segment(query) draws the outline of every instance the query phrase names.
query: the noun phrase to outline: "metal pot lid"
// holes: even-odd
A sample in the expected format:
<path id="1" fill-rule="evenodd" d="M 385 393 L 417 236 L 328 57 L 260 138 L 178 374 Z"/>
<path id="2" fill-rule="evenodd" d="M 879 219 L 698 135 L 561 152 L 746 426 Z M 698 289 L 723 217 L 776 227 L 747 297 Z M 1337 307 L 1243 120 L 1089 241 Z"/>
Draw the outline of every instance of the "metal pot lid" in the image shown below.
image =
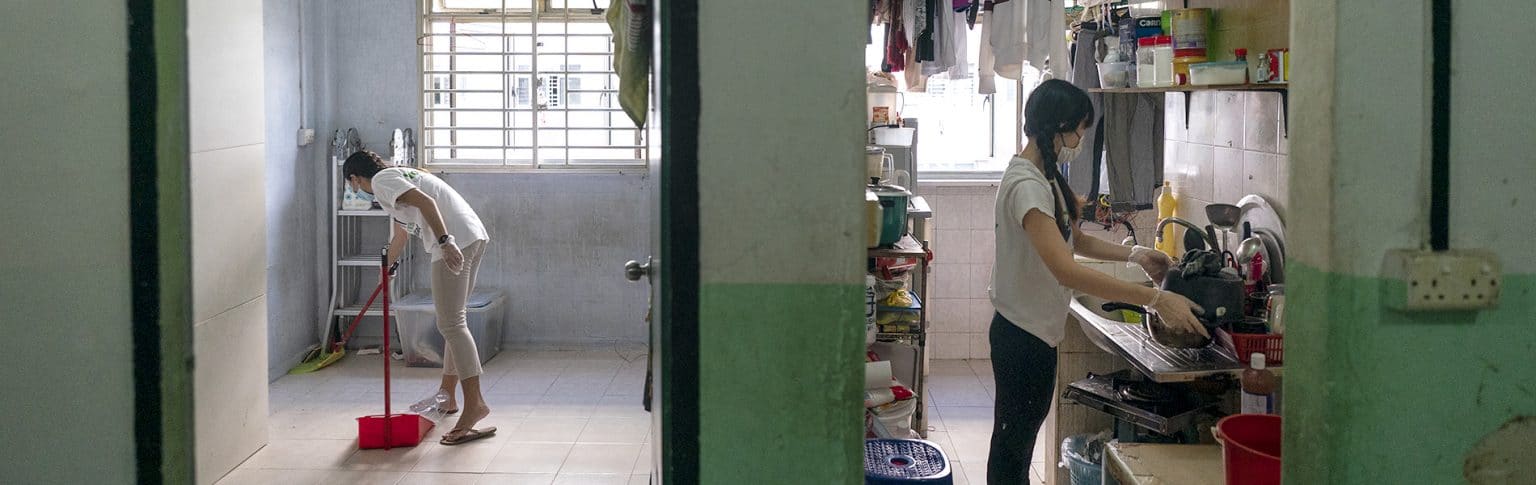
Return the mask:
<path id="1" fill-rule="evenodd" d="M 897 185 L 874 184 L 867 187 L 868 190 L 875 192 L 878 196 L 885 197 L 890 197 L 903 196 L 910 197 L 914 195 L 905 188 Z"/>

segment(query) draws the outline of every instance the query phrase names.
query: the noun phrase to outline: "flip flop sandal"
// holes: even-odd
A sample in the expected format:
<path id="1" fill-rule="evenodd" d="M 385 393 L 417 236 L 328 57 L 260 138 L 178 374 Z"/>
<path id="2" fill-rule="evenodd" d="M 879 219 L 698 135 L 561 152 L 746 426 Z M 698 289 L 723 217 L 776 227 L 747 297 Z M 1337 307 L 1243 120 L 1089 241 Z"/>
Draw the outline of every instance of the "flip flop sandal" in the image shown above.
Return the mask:
<path id="1" fill-rule="evenodd" d="M 455 430 L 445 433 L 444 437 L 440 440 L 440 444 L 447 446 L 453 446 L 493 436 L 497 429 L 494 427 L 488 427 L 480 430 L 471 429 L 465 430 Z M 463 433 L 456 439 L 451 439 L 447 436 L 455 432 Z"/>

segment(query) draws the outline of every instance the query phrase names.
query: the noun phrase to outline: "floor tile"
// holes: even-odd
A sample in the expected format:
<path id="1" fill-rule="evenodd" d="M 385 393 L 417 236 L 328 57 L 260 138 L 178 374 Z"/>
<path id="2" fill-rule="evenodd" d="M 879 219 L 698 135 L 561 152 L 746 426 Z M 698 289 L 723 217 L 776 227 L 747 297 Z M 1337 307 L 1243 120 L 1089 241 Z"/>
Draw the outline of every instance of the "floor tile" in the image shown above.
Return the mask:
<path id="1" fill-rule="evenodd" d="M 627 485 L 631 475 L 614 474 L 559 474 L 553 483 L 555 485 Z"/>
<path id="2" fill-rule="evenodd" d="M 479 480 L 475 485 L 550 485 L 554 480 L 556 475 L 552 473 L 539 473 L 529 474 L 521 473 L 511 474 L 487 473 L 480 476 Z"/>
<path id="3" fill-rule="evenodd" d="M 479 474 L 467 473 L 445 473 L 423 472 L 412 472 L 406 474 L 396 485 L 475 485 L 481 477 Z"/>
<path id="4" fill-rule="evenodd" d="M 623 444 L 642 443 L 646 442 L 651 432 L 651 420 L 647 418 L 592 418 L 586 426 L 577 441 L 583 443 L 619 443 Z"/>
<path id="5" fill-rule="evenodd" d="M 560 471 L 561 474 L 628 474 L 632 472 L 642 449 L 642 444 L 577 444 L 572 449 Z"/>
<path id="6" fill-rule="evenodd" d="M 445 446 L 434 443 L 425 446 L 431 446 L 411 470 L 417 472 L 483 473 L 507 441 L 500 436 L 498 431 L 498 435 L 454 446 Z"/>
<path id="7" fill-rule="evenodd" d="M 487 473 L 543 473 L 554 474 L 559 472 L 571 450 L 573 443 L 528 443 L 510 442 L 505 445 L 486 468 Z"/>
<path id="8" fill-rule="evenodd" d="M 622 395 L 608 395 L 600 399 L 594 407 L 593 417 L 622 418 L 638 418 L 651 419 L 651 414 L 644 409 L 641 396 L 637 395 L 632 396 Z"/>
<path id="9" fill-rule="evenodd" d="M 562 417 L 560 418 L 531 418 L 524 421 L 505 435 L 508 440 L 516 442 L 552 442 L 571 443 L 577 440 L 588 422 L 588 418 Z"/>
<path id="10" fill-rule="evenodd" d="M 218 481 L 215 485 L 269 485 L 273 484 L 292 485 L 315 485 L 322 484 L 325 477 L 333 472 L 326 470 L 295 470 L 273 469 L 240 468 L 233 471 Z"/>
<path id="11" fill-rule="evenodd" d="M 962 462 L 958 461 L 951 461 L 950 464 L 952 481 L 954 485 L 967 485 L 970 483 L 967 476 Z"/>
<path id="12" fill-rule="evenodd" d="M 356 471 L 410 471 L 432 447 L 431 442 L 412 447 L 393 448 L 389 450 L 375 449 L 359 450 L 350 457 L 342 466 L 346 469 Z"/>
<path id="13" fill-rule="evenodd" d="M 241 466 L 253 468 L 282 469 L 313 469 L 334 470 L 341 469 L 350 456 L 357 451 L 355 440 L 272 440 Z"/>
<path id="14" fill-rule="evenodd" d="M 325 485 L 389 485 L 397 483 L 407 473 L 403 471 L 363 471 L 343 470 L 333 472 L 325 477 L 321 482 Z"/>

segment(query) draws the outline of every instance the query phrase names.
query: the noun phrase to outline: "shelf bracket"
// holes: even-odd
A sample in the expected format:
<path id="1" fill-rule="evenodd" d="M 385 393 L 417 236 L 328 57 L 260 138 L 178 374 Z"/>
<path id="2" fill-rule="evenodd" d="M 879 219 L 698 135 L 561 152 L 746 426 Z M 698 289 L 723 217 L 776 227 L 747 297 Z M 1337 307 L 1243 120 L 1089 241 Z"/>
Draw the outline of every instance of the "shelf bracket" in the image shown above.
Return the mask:
<path id="1" fill-rule="evenodd" d="M 1185 108 L 1184 112 L 1185 116 L 1185 130 L 1189 130 L 1190 120 L 1190 110 L 1192 103 L 1193 92 L 1185 92 L 1183 93 Z"/>
<path id="2" fill-rule="evenodd" d="M 1289 123 L 1288 108 L 1288 89 L 1279 90 L 1282 102 L 1282 121 L 1284 134 L 1287 139 L 1289 138 L 1289 131 L 1288 127 Z"/>

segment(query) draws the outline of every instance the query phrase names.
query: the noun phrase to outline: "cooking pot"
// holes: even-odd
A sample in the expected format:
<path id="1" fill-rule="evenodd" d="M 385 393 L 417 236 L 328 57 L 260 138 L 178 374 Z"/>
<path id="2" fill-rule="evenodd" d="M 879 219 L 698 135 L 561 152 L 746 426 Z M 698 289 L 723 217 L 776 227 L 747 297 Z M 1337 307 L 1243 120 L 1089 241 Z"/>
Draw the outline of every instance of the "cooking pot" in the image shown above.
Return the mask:
<path id="1" fill-rule="evenodd" d="M 1156 313 L 1151 313 L 1141 306 L 1118 302 L 1110 302 L 1102 305 L 1102 309 L 1107 312 L 1119 310 L 1128 310 L 1138 312 L 1142 314 L 1143 327 L 1153 341 L 1166 347 L 1178 349 L 1197 349 L 1207 347 L 1212 340 L 1208 337 L 1195 332 L 1187 332 L 1173 329 L 1167 326 Z M 1214 331 L 1214 327 L 1201 320 L 1206 327 L 1208 332 Z"/>
<path id="2" fill-rule="evenodd" d="M 868 186 L 867 190 L 872 191 L 876 196 L 881 209 L 881 228 L 878 243 L 880 247 L 888 247 L 896 243 L 906 233 L 907 225 L 907 209 L 912 193 L 901 186 L 878 184 Z"/>
<path id="3" fill-rule="evenodd" d="M 1222 325 L 1241 321 L 1244 317 L 1243 311 L 1244 297 L 1242 278 L 1222 270 L 1222 256 L 1217 252 L 1205 250 L 1188 251 L 1182 263 L 1170 270 L 1159 285 L 1159 289 L 1185 297 L 1205 311 L 1195 316 L 1209 333 Z M 1108 303 L 1102 306 L 1105 311 L 1124 309 L 1142 312 L 1145 316 L 1143 320 L 1146 330 L 1155 342 L 1171 348 L 1195 349 L 1205 347 L 1211 343 L 1211 339 L 1198 333 L 1175 330 L 1167 326 L 1159 317 L 1140 306 L 1123 303 Z"/>

